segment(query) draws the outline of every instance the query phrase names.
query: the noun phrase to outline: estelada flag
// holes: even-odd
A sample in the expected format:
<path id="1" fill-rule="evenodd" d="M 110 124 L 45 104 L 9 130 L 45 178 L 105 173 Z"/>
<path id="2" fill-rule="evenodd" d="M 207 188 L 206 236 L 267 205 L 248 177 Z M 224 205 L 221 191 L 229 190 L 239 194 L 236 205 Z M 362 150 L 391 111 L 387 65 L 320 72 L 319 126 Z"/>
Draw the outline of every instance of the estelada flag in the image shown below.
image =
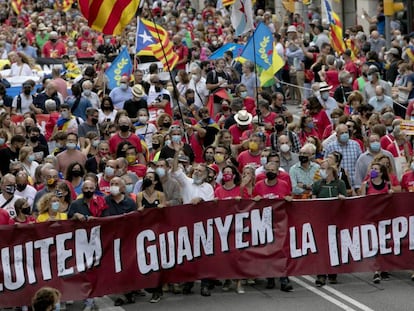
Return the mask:
<path id="1" fill-rule="evenodd" d="M 140 0 L 78 0 L 80 10 L 82 14 L 88 21 L 88 25 L 93 29 L 109 35 L 120 35 L 122 31 L 134 17 L 140 4 Z"/>
<path id="2" fill-rule="evenodd" d="M 12 7 L 14 12 L 18 15 L 20 15 L 21 12 L 23 7 L 23 1 L 21 0 L 13 0 L 11 1 L 11 5 Z"/>

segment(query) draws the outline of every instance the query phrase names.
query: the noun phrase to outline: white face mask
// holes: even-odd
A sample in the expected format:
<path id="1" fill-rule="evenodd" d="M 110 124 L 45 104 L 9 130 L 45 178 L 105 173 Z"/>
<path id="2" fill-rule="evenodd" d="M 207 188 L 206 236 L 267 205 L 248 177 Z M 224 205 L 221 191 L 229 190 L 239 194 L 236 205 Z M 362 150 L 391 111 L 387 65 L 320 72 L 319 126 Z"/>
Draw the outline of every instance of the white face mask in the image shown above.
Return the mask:
<path id="1" fill-rule="evenodd" d="M 146 116 L 139 116 L 138 119 L 140 123 L 144 124 L 148 121 L 148 117 Z"/>
<path id="2" fill-rule="evenodd" d="M 280 147 L 281 152 L 284 152 L 285 153 L 289 151 L 290 149 L 290 148 L 289 144 L 281 144 Z"/>
<path id="3" fill-rule="evenodd" d="M 110 193 L 113 195 L 118 195 L 120 193 L 120 189 L 119 186 L 110 186 Z"/>
<path id="4" fill-rule="evenodd" d="M 322 179 L 326 179 L 327 177 L 327 173 L 326 169 L 320 169 L 319 173 Z"/>

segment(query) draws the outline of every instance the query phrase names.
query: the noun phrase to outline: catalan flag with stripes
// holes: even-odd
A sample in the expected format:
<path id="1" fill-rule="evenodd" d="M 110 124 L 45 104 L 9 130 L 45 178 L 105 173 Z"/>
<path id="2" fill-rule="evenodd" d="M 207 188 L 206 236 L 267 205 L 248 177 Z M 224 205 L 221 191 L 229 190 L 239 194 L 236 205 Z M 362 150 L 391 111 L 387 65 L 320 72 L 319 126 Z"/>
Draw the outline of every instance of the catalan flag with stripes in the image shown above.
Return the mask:
<path id="1" fill-rule="evenodd" d="M 332 46 L 337 53 L 342 54 L 345 50 L 345 44 L 343 38 L 343 33 L 342 24 L 340 20 L 338 15 L 332 10 L 330 3 L 326 0 L 324 0 L 325 8 L 326 8 L 327 18 L 328 23 L 330 26 L 330 37 Z"/>
<path id="2" fill-rule="evenodd" d="M 88 21 L 88 25 L 92 28 L 105 34 L 114 35 L 120 35 L 124 29 L 134 17 L 140 4 L 140 0 L 78 0 L 80 10 L 82 14 Z"/>
<path id="3" fill-rule="evenodd" d="M 13 0 L 11 1 L 11 5 L 12 7 L 14 12 L 18 15 L 20 15 L 21 12 L 23 8 L 23 0 Z"/>
<path id="4" fill-rule="evenodd" d="M 137 25 L 136 40 L 136 53 L 139 55 L 148 55 L 149 50 L 155 58 L 162 62 L 165 69 L 169 70 L 173 69 L 178 61 L 178 55 L 174 52 L 173 47 L 173 43 L 169 39 L 167 31 L 159 25 L 151 21 L 144 19 L 138 17 Z"/>
<path id="5" fill-rule="evenodd" d="M 222 0 L 222 3 L 223 7 L 229 6 L 234 4 L 235 2 L 235 0 Z"/>
<path id="6" fill-rule="evenodd" d="M 66 12 L 71 9 L 72 6 L 75 1 L 76 0 L 59 0 L 54 3 L 54 9 L 60 11 Z"/>

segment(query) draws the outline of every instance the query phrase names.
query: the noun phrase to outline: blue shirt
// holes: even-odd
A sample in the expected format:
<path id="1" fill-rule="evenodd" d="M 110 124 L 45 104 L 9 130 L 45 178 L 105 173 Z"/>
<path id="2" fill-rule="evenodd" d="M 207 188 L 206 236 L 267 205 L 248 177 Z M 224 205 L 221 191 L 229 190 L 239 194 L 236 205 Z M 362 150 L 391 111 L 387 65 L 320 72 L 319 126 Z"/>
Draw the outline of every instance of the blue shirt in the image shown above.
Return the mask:
<path id="1" fill-rule="evenodd" d="M 109 95 L 113 102 L 113 104 L 116 109 L 123 109 L 124 104 L 126 100 L 132 99 L 133 95 L 132 94 L 132 90 L 129 86 L 127 90 L 124 90 L 118 86 L 111 91 Z"/>
<path id="2" fill-rule="evenodd" d="M 72 111 L 72 114 L 77 117 L 81 118 L 82 120 L 86 120 L 87 118 L 86 113 L 86 109 L 92 106 L 89 100 L 86 98 L 82 96 L 80 100 L 78 105 L 74 111 Z M 67 98 L 66 103 L 70 106 L 71 110 L 74 104 L 75 104 L 76 98 L 77 97 L 71 96 Z"/>
<path id="3" fill-rule="evenodd" d="M 317 163 L 311 162 L 310 163 L 308 168 L 307 169 L 302 166 L 300 162 L 299 162 L 294 165 L 291 168 L 289 172 L 292 184 L 292 193 L 295 194 L 301 194 L 306 190 L 298 186 L 298 184 L 301 183 L 308 186 L 313 184 L 315 180 L 314 179 L 316 173 L 319 169 L 319 165 Z"/>

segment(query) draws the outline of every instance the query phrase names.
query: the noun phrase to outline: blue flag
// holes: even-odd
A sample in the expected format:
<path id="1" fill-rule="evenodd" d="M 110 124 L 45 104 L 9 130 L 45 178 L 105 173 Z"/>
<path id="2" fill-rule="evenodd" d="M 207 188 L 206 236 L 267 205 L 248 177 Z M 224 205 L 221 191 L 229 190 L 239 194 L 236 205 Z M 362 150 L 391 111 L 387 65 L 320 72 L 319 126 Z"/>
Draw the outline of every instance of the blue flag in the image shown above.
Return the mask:
<path id="1" fill-rule="evenodd" d="M 269 28 L 262 22 L 261 22 L 256 29 L 253 34 L 249 39 L 242 52 L 240 56 L 251 61 L 255 63 L 261 67 L 266 70 L 272 66 L 273 49 L 273 45 L 274 39 L 272 34 Z"/>
<path id="2" fill-rule="evenodd" d="M 211 54 L 208 58 L 211 60 L 213 60 L 224 57 L 224 52 L 228 51 L 232 51 L 233 53 L 233 57 L 235 58 L 239 56 L 243 50 L 243 45 L 234 43 L 228 43 L 224 45 Z"/>
<path id="3" fill-rule="evenodd" d="M 109 81 L 108 86 L 111 90 L 120 85 L 120 80 L 122 76 L 132 74 L 133 69 L 133 65 L 129 54 L 126 47 L 124 48 L 114 60 L 111 65 L 106 71 L 106 75 Z"/>

